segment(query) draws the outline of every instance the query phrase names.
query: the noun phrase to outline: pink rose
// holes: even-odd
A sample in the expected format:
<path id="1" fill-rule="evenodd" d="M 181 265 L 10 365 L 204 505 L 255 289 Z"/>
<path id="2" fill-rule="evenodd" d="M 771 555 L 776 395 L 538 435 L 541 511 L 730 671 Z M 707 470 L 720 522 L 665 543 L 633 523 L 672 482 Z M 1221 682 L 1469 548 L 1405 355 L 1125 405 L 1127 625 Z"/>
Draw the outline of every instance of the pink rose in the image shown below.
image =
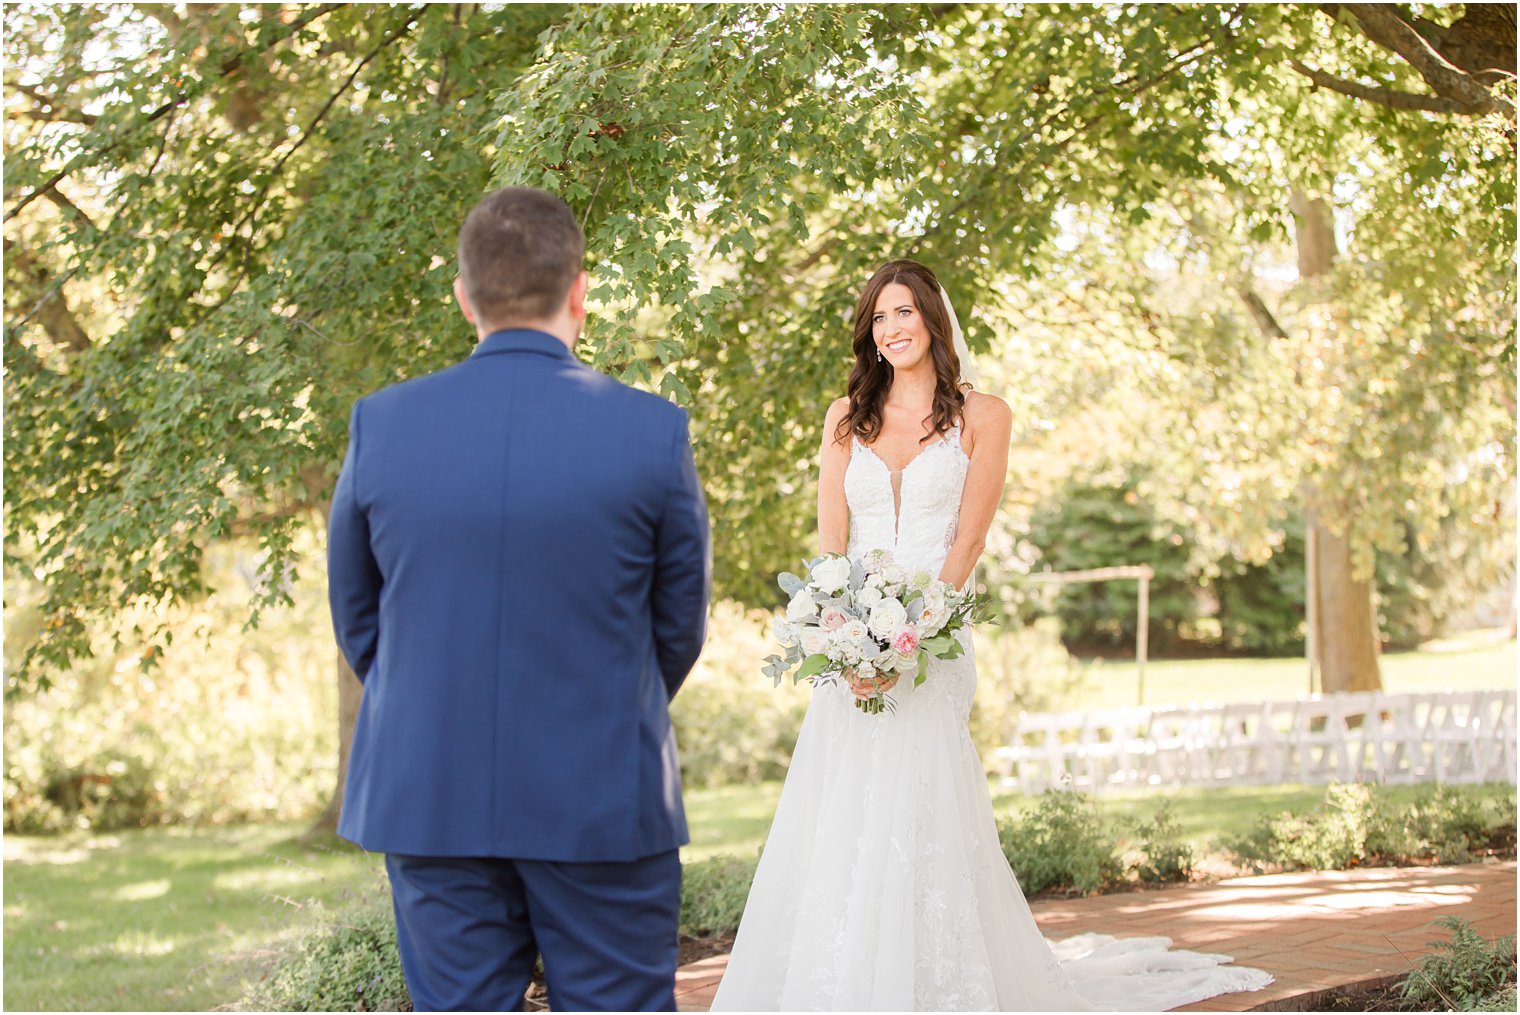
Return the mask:
<path id="1" fill-rule="evenodd" d="M 891 641 L 891 645 L 898 654 L 905 656 L 913 655 L 918 649 L 920 638 L 918 631 L 910 625 L 899 628 L 894 634 Z"/>
<path id="2" fill-rule="evenodd" d="M 843 627 L 848 621 L 847 615 L 837 607 L 828 607 L 822 612 L 820 620 L 821 625 L 825 630 L 832 631 Z"/>

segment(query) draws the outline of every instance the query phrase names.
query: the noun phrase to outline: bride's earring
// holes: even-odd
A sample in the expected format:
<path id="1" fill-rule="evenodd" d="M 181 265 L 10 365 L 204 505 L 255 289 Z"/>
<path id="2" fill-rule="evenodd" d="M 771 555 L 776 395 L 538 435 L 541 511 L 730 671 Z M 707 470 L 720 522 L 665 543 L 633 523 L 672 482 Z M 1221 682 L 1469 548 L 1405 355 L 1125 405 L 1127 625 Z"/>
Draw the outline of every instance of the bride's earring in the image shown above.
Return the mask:
<path id="1" fill-rule="evenodd" d="M 883 356 L 879 347 L 877 353 L 877 359 L 879 363 L 883 360 Z"/>

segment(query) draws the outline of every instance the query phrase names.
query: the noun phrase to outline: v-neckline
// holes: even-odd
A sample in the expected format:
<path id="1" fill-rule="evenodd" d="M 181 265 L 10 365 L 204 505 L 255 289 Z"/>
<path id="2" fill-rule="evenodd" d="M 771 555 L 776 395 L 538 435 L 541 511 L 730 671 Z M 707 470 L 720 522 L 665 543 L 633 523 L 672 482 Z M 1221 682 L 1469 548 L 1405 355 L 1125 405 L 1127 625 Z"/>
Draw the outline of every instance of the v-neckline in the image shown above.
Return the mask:
<path id="1" fill-rule="evenodd" d="M 855 438 L 856 445 L 867 452 L 887 470 L 890 475 L 902 476 L 928 452 L 937 446 L 946 444 L 949 434 L 947 432 L 923 447 L 900 469 L 893 469 L 871 446 L 867 445 Z"/>
<path id="2" fill-rule="evenodd" d="M 894 550 L 900 539 L 900 529 L 902 498 L 902 490 L 908 471 L 930 451 L 941 445 L 948 446 L 949 430 L 920 449 L 900 470 L 893 470 L 872 447 L 861 442 L 857 436 L 853 438 L 855 446 L 868 453 L 888 474 L 888 485 L 893 497 L 894 509 Z M 959 431 L 959 424 L 955 423 L 951 425 L 950 431 Z"/>

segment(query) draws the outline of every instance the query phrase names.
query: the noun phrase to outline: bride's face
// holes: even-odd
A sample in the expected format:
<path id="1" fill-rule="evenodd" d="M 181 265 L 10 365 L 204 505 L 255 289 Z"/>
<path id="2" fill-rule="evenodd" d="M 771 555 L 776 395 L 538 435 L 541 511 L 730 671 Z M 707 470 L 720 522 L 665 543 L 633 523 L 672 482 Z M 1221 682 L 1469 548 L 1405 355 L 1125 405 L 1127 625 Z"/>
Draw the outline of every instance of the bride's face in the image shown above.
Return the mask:
<path id="1" fill-rule="evenodd" d="M 929 354 L 931 338 L 925 321 L 918 308 L 911 289 L 902 283 L 893 283 L 884 287 L 879 294 L 872 316 L 873 338 L 877 348 L 896 371 L 909 370 L 919 365 Z"/>

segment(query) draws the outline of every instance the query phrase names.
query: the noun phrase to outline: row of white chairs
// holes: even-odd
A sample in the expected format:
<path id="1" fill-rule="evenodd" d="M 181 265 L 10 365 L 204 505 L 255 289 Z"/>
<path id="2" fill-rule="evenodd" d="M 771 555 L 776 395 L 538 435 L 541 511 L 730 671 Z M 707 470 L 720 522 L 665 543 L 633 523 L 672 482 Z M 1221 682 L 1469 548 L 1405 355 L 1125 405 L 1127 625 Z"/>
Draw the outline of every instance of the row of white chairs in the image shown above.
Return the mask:
<path id="1" fill-rule="evenodd" d="M 1291 701 L 1140 707 L 1049 713 L 1021 713 L 1007 746 L 998 750 L 1003 785 L 1033 794 L 1057 786 L 1093 791 L 1146 786 L 1305 783 L 1341 781 L 1467 783 L 1516 782 L 1516 694 L 1515 690 L 1403 694 L 1362 692 L 1307 696 Z"/>

